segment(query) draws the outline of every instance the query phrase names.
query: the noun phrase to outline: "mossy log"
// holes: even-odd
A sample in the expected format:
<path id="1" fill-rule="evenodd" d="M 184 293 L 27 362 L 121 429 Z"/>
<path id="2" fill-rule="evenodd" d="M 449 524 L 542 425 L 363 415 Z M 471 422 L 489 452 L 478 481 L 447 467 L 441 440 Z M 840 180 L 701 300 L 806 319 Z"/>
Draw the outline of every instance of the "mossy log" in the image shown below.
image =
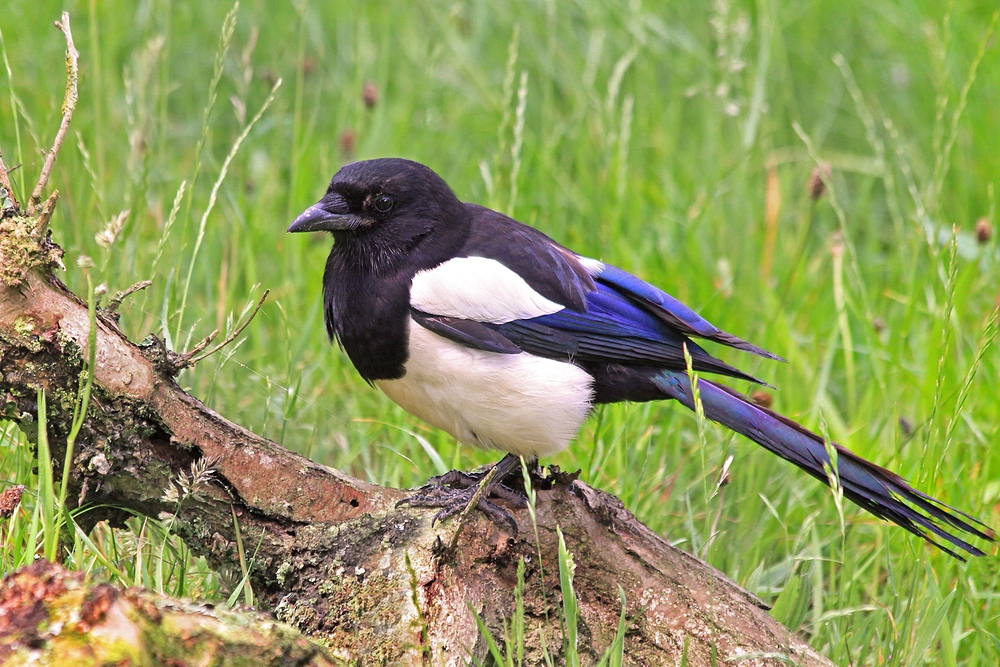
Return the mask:
<path id="1" fill-rule="evenodd" d="M 77 667 L 112 665 L 164 665 L 223 664 L 235 667 L 331 667 L 340 663 L 323 649 L 288 626 L 259 613 L 230 611 L 203 604 L 177 601 L 140 589 L 121 590 L 109 584 L 85 580 L 81 573 L 71 573 L 54 564 L 40 560 L 0 581 L 0 663 L 9 667 L 24 665 L 61 665 Z"/>

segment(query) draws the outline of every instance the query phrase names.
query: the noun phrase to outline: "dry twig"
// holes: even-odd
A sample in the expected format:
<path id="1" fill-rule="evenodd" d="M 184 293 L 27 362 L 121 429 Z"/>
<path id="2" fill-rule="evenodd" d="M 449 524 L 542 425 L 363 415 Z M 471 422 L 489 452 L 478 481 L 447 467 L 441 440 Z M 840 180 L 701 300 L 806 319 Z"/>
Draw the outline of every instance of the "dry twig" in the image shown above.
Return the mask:
<path id="1" fill-rule="evenodd" d="M 192 367 L 201 361 L 224 348 L 239 336 L 255 317 L 264 303 L 269 294 L 270 290 L 265 290 L 254 309 L 246 320 L 240 324 L 219 344 L 207 352 L 200 354 L 219 333 L 217 329 L 193 348 L 184 354 L 176 355 L 171 361 L 171 365 L 176 372 L 188 367 Z"/>
<path id="2" fill-rule="evenodd" d="M 125 290 L 117 293 L 108 303 L 104 311 L 105 315 L 117 316 L 117 310 L 128 296 L 136 292 L 147 288 L 152 285 L 152 280 L 145 280 L 136 283 Z"/>
<path id="3" fill-rule="evenodd" d="M 60 21 L 55 22 L 55 26 L 64 34 L 67 46 L 66 57 L 66 67 L 67 77 L 65 94 L 62 109 L 62 119 L 51 149 L 47 152 L 39 178 L 28 201 L 27 210 L 28 215 L 35 215 L 37 207 L 42 203 L 42 193 L 48 181 L 58 153 L 67 131 L 78 99 L 78 83 L 79 75 L 78 66 L 79 54 L 75 47 L 71 31 L 68 12 L 63 12 Z M 50 197 L 36 226 L 34 232 L 36 239 L 44 234 L 55 202 L 54 198 Z"/>

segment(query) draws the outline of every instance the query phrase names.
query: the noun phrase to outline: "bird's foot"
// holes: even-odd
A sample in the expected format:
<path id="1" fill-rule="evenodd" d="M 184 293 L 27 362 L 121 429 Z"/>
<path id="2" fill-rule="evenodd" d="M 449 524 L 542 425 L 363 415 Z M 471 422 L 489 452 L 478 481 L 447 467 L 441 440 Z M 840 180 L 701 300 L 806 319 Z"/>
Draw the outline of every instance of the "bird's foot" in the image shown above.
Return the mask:
<path id="1" fill-rule="evenodd" d="M 491 466 L 482 471 L 468 472 L 453 470 L 439 476 L 432 477 L 413 497 L 429 495 L 433 498 L 441 497 L 442 492 L 446 494 L 469 489 L 477 489 L 495 466 Z M 524 493 L 505 484 L 503 479 L 495 477 L 489 489 L 489 497 L 500 500 L 517 508 L 522 508 L 526 507 L 527 498 Z M 470 495 L 466 500 L 472 500 Z"/>
<path id="2" fill-rule="evenodd" d="M 478 485 L 465 488 L 425 487 L 412 496 L 401 500 L 399 504 L 418 507 L 441 508 L 432 518 L 432 525 L 439 521 L 443 521 L 468 509 L 475 508 L 481 511 L 495 523 L 506 527 L 512 535 L 517 536 L 518 530 L 516 522 L 508 510 L 490 501 Z M 520 503 L 515 506 L 519 508 L 528 506 L 525 498 L 518 497 Z M 507 501 L 516 496 L 515 492 L 505 489 L 512 497 L 503 496 Z"/>
<path id="3" fill-rule="evenodd" d="M 527 496 L 503 484 L 504 480 L 519 466 L 519 459 L 508 454 L 501 462 L 481 472 L 468 473 L 454 470 L 431 479 L 414 494 L 401 500 L 397 505 L 407 505 L 418 507 L 442 508 L 433 517 L 432 525 L 460 513 L 464 514 L 474 508 L 479 509 L 495 523 L 505 526 L 515 537 L 518 533 L 517 524 L 508 510 L 490 501 L 491 498 L 517 509 L 527 508 Z"/>

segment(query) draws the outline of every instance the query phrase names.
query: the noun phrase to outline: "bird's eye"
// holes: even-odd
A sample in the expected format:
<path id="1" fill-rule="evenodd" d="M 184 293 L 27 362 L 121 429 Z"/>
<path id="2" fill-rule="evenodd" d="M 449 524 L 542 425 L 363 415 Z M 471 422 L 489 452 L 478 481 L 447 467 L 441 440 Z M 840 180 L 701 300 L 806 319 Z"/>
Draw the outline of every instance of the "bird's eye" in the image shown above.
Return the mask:
<path id="1" fill-rule="evenodd" d="M 375 210 L 381 213 L 385 213 L 391 210 L 394 205 L 394 201 L 389 197 L 385 195 L 382 195 L 374 199 L 373 204 Z"/>

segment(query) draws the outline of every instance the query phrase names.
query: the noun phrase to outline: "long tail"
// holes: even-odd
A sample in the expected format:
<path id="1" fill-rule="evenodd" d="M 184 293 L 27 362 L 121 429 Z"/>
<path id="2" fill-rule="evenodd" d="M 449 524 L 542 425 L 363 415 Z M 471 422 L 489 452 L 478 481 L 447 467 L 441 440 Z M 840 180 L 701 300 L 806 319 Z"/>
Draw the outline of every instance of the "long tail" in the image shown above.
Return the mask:
<path id="1" fill-rule="evenodd" d="M 844 447 L 833 444 L 837 452 L 837 471 L 844 496 L 876 516 L 891 521 L 926 540 L 959 560 L 964 560 L 949 544 L 971 555 L 980 556 L 985 553 L 969 543 L 960 534 L 967 533 L 989 541 L 994 539 L 993 531 L 975 518 L 913 488 L 897 474 L 863 459 Z M 824 483 L 829 483 L 827 471 L 830 462 L 823 438 L 787 418 L 753 403 L 743 395 L 727 387 L 699 377 L 698 384 L 700 398 L 706 417 L 742 434 L 782 458 L 791 462 Z M 694 410 L 689 377 L 684 373 L 667 371 L 655 377 L 652 382 L 668 395 Z"/>

